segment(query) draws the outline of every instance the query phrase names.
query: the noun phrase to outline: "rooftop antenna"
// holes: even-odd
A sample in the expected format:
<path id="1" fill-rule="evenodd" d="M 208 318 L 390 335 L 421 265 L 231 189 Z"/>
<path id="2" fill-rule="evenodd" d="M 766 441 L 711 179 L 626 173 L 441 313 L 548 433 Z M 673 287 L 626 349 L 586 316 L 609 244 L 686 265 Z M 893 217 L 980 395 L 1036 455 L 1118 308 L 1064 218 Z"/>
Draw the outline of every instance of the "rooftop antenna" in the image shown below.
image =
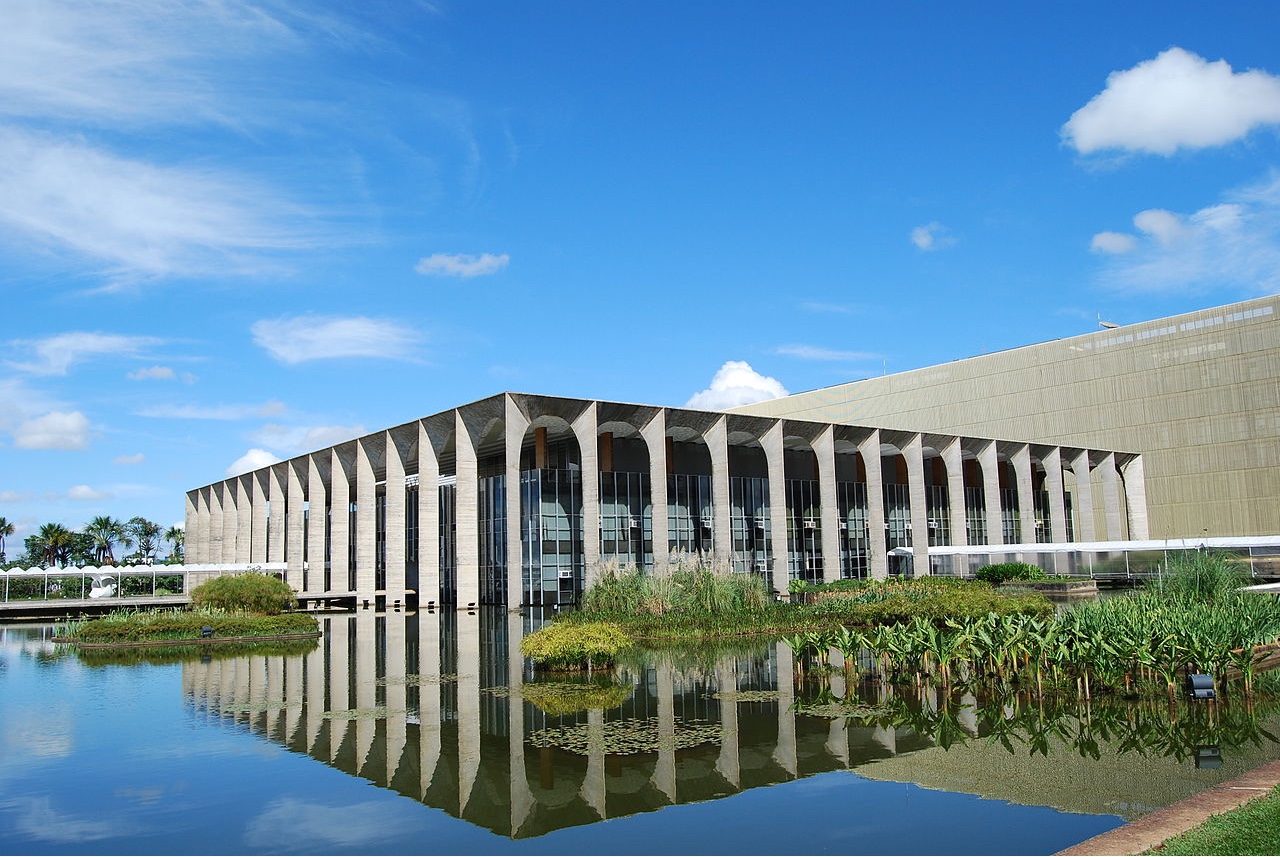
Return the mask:
<path id="1" fill-rule="evenodd" d="M 1097 316 L 1099 326 L 1105 329 L 1113 329 L 1119 327 L 1119 325 L 1113 322 L 1102 320 L 1099 312 Z"/>

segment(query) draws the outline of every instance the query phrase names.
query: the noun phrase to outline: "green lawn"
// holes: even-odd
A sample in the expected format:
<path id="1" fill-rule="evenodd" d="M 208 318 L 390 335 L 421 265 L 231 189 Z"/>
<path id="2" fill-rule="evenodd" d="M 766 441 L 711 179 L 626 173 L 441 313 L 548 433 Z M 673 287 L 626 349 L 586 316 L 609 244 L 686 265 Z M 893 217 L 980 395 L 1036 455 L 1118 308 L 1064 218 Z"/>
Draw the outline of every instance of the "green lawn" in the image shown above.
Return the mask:
<path id="1" fill-rule="evenodd" d="M 1146 853 L 1164 855 L 1280 855 L 1280 786 L 1266 796 L 1257 799 L 1235 810 L 1217 815 L 1185 833 L 1167 840 L 1162 846 Z"/>

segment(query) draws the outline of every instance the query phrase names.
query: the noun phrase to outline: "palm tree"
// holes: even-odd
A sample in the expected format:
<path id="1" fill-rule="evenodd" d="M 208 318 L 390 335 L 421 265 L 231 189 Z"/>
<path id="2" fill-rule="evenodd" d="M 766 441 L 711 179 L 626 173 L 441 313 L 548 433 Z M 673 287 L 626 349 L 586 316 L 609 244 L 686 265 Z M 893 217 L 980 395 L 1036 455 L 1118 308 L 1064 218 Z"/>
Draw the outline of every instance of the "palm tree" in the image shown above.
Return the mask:
<path id="1" fill-rule="evenodd" d="M 84 528 L 84 533 L 92 538 L 94 542 L 94 560 L 100 565 L 104 563 L 114 565 L 115 561 L 112 547 L 116 543 L 120 543 L 127 547 L 132 543 L 124 523 L 109 516 L 98 516 L 91 520 Z"/>
<path id="2" fill-rule="evenodd" d="M 47 523 L 42 525 L 36 534 L 28 539 L 28 551 L 32 556 L 39 554 L 47 566 L 55 567 L 65 563 L 70 553 L 74 540 L 74 534 L 59 523 Z"/>
<path id="3" fill-rule="evenodd" d="M 167 529 L 164 534 L 164 539 L 172 544 L 171 557 L 176 558 L 181 561 L 184 557 L 185 530 L 183 526 L 174 525 Z"/>
<path id="4" fill-rule="evenodd" d="M 4 563 L 6 558 L 5 553 L 5 537 L 15 534 L 15 525 L 7 521 L 6 517 L 0 517 L 0 564 Z"/>
<path id="5" fill-rule="evenodd" d="M 130 536 L 136 541 L 138 548 L 138 554 L 142 557 L 153 558 L 158 546 L 156 542 L 162 531 L 160 525 L 139 516 L 134 516 L 125 526 Z"/>

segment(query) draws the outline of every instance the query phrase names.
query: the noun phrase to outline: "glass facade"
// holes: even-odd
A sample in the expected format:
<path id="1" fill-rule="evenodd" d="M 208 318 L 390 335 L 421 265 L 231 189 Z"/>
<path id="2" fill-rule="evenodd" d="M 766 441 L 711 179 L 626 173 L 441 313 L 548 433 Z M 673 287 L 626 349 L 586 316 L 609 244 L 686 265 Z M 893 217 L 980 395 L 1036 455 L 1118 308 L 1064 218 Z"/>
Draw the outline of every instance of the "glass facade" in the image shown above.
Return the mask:
<path id="1" fill-rule="evenodd" d="M 788 559 L 789 579 L 820 583 L 823 578 L 823 565 L 819 484 L 816 480 L 786 480 Z"/>
<path id="2" fill-rule="evenodd" d="M 711 553 L 714 548 L 714 523 L 712 499 L 712 481 L 710 475 L 669 474 L 668 478 L 668 545 L 670 551 L 690 554 Z"/>
<path id="3" fill-rule="evenodd" d="M 522 589 L 525 603 L 534 605 L 575 603 L 578 599 L 586 582 L 582 538 L 582 510 L 581 471 L 542 468 L 525 471 L 521 473 L 522 547 Z"/>
<path id="4" fill-rule="evenodd" d="M 772 556 L 768 479 L 761 477 L 730 477 L 730 520 L 734 571 L 742 573 L 769 574 Z"/>
<path id="5" fill-rule="evenodd" d="M 439 486 L 439 564 L 440 586 L 439 596 L 441 603 L 456 603 L 457 591 L 456 518 L 456 484 L 452 481 L 446 482 L 442 480 Z"/>
<path id="6" fill-rule="evenodd" d="M 838 482 L 836 487 L 841 533 L 841 577 L 846 579 L 853 578 L 863 579 L 869 576 L 869 553 L 867 500 L 865 483 Z"/>
<path id="7" fill-rule="evenodd" d="M 951 545 L 951 539 L 948 489 L 946 485 L 925 485 L 929 545 Z"/>
<path id="8" fill-rule="evenodd" d="M 968 544 L 973 545 L 982 545 L 987 544 L 987 524 L 985 504 L 985 495 L 983 489 L 979 487 L 965 487 L 964 492 L 965 510 Z"/>
<path id="9" fill-rule="evenodd" d="M 478 548 L 480 583 L 480 602 L 487 604 L 505 604 L 507 597 L 507 564 L 506 475 L 492 475 L 479 478 L 478 489 Z"/>
<path id="10" fill-rule="evenodd" d="M 1021 543 L 1020 515 L 1016 488 L 1002 488 L 1000 492 L 1002 509 L 1001 514 L 1003 542 L 1007 544 Z"/>
<path id="11" fill-rule="evenodd" d="M 648 473 L 632 472 L 601 472 L 600 477 L 600 547 L 602 559 L 615 558 L 620 565 L 649 570 L 653 569 L 653 526 Z"/>

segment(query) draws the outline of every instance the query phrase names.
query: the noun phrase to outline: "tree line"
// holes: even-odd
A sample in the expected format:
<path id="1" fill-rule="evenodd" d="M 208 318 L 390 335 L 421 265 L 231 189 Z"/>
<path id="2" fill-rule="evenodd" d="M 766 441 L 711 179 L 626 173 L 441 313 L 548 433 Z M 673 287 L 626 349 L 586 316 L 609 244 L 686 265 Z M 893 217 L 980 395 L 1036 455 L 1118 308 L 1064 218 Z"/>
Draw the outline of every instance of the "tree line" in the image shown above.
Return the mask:
<path id="1" fill-rule="evenodd" d="M 167 550 L 166 561 L 179 562 L 183 560 L 184 530 L 178 526 L 166 528 L 139 515 L 124 521 L 108 516 L 97 516 L 78 531 L 53 522 L 41 525 L 37 531 L 23 540 L 24 553 L 11 559 L 6 554 L 6 539 L 15 533 L 16 527 L 4 517 L 0 517 L 0 567 L 59 567 L 89 565 L 100 566 L 117 564 L 116 550 L 129 551 L 119 560 L 126 564 L 154 562 L 162 550 Z"/>

